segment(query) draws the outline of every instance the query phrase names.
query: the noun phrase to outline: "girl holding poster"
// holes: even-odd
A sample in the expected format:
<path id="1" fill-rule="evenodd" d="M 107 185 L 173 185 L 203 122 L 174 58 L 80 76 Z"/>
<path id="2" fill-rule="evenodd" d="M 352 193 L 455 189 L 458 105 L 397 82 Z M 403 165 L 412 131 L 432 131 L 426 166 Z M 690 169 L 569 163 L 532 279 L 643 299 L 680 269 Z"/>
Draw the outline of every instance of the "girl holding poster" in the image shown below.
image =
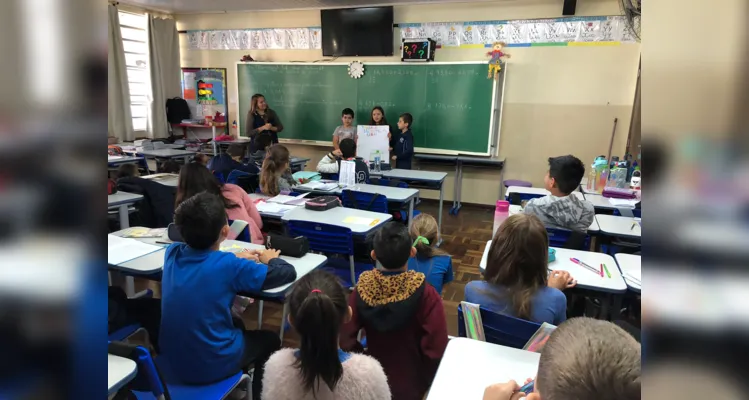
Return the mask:
<path id="1" fill-rule="evenodd" d="M 372 110 L 369 125 L 379 126 L 384 125 L 388 126 L 389 131 L 388 134 L 388 140 L 390 141 L 392 138 L 391 129 L 386 119 L 384 109 L 380 106 L 375 106 Z M 392 146 L 391 144 L 389 150 L 392 151 Z"/>

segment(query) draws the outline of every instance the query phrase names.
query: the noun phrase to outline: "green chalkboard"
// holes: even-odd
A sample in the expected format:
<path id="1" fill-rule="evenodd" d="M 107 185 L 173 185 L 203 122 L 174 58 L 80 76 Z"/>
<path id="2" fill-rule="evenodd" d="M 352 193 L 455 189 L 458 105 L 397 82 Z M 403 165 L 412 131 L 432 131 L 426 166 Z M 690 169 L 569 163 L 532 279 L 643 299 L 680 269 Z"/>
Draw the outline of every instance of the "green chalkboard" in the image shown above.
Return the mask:
<path id="1" fill-rule="evenodd" d="M 359 79 L 349 78 L 346 64 L 297 64 L 237 63 L 239 107 L 240 115 L 245 116 L 249 109 L 251 95 L 261 92 L 284 123 L 285 129 L 279 136 L 285 138 L 318 141 L 330 141 L 335 128 L 341 124 L 340 117 L 342 109 L 348 107 L 356 110 L 356 124 L 368 124 L 372 107 L 379 105 L 384 108 L 389 123 L 394 129 L 400 114 L 406 112 L 412 113 L 414 120 L 412 127 L 416 147 L 441 151 L 489 154 L 491 134 L 496 129 L 493 120 L 495 84 L 486 79 L 487 67 L 485 63 L 462 64 L 447 63 L 443 64 L 366 63 L 364 76 Z"/>

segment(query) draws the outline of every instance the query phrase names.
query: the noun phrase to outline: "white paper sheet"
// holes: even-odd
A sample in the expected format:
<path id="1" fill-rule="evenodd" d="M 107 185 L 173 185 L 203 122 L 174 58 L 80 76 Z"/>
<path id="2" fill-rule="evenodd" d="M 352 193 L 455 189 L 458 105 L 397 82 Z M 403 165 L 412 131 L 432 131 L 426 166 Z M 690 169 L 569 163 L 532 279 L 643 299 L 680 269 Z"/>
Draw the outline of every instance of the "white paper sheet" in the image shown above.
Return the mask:
<path id="1" fill-rule="evenodd" d="M 336 189 L 338 187 L 338 183 L 332 182 L 326 183 L 319 181 L 312 181 L 305 184 L 299 186 L 299 188 L 302 188 L 310 190 L 329 191 Z"/>
<path id="2" fill-rule="evenodd" d="M 381 155 L 381 162 L 385 163 L 390 159 L 389 150 L 389 142 L 388 135 L 390 128 L 386 125 L 373 126 L 369 125 L 357 125 L 357 132 L 358 139 L 357 146 L 357 156 L 370 161 L 374 161 L 374 152 L 379 150 Z"/>
<path id="3" fill-rule="evenodd" d="M 304 203 L 307 199 L 303 199 L 310 193 L 303 193 L 303 194 L 296 196 L 282 195 L 278 195 L 274 197 L 267 200 L 267 202 L 274 203 L 293 205 L 299 205 Z"/>
<path id="4" fill-rule="evenodd" d="M 608 198 L 609 201 L 611 205 L 618 207 L 635 207 L 635 205 L 641 200 L 633 199 L 626 199 L 612 198 Z"/>
<path id="5" fill-rule="evenodd" d="M 144 243 L 134 239 L 123 238 L 113 235 L 108 235 L 108 263 L 111 264 L 118 265 L 125 262 L 162 249 L 162 247 Z"/>
<path id="6" fill-rule="evenodd" d="M 288 211 L 297 207 L 297 206 L 293 205 L 289 205 L 274 203 L 270 203 L 263 201 L 256 203 L 256 206 L 259 212 L 263 213 L 282 214 Z"/>
<path id="7" fill-rule="evenodd" d="M 339 183 L 348 186 L 353 186 L 356 184 L 356 180 L 355 161 L 341 161 L 340 164 L 339 179 Z"/>

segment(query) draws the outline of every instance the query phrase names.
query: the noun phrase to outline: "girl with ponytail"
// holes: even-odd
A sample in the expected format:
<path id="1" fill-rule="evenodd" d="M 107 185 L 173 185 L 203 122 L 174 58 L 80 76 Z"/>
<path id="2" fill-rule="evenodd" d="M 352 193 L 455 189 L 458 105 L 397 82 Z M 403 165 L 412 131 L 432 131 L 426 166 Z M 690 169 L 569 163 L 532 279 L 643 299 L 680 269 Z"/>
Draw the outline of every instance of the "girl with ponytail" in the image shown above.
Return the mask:
<path id="1" fill-rule="evenodd" d="M 282 145 L 274 145 L 269 148 L 268 154 L 263 162 L 260 177 L 260 186 L 263 193 L 270 196 L 276 196 L 284 192 L 290 192 L 296 184 L 287 172 L 290 165 L 290 155 L 288 149 Z"/>
<path id="2" fill-rule="evenodd" d="M 338 334 L 342 325 L 350 320 L 352 311 L 348 304 L 347 295 L 335 276 L 323 271 L 317 270 L 305 276 L 296 283 L 288 299 L 289 313 L 288 321 L 300 335 L 300 349 L 283 349 L 273 354 L 265 366 L 262 398 L 278 400 L 316 399 L 335 400 L 360 400 L 390 399 L 391 397 L 385 374 L 379 363 L 369 356 L 343 352 L 338 345 Z"/>
<path id="3" fill-rule="evenodd" d="M 408 265 L 408 269 L 423 273 L 426 277 L 427 282 L 435 288 L 438 294 L 442 295 L 442 290 L 444 285 L 452 281 L 454 277 L 451 256 L 437 247 L 436 247 L 439 240 L 439 230 L 437 222 L 430 214 L 421 214 L 414 218 L 409 233 L 413 242 L 413 246 L 417 251 L 416 256 L 409 259 Z"/>

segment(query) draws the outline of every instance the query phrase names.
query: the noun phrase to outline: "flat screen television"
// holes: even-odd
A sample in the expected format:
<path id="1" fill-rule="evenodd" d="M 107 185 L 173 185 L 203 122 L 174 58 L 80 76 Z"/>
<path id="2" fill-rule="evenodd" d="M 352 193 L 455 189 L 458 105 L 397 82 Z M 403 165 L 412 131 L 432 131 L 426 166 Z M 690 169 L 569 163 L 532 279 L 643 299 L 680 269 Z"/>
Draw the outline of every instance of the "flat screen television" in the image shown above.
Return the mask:
<path id="1" fill-rule="evenodd" d="M 390 56 L 394 54 L 393 37 L 393 7 L 378 7 L 331 9 L 321 10 L 322 42 L 323 56 Z"/>

